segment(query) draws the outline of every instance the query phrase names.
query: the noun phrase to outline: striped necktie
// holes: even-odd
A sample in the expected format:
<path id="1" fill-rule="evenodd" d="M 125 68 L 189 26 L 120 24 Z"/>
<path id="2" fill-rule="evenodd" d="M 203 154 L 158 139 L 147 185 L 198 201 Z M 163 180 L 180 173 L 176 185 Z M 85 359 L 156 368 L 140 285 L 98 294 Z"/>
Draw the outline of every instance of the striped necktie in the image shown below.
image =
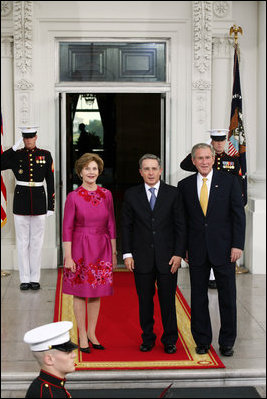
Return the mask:
<path id="1" fill-rule="evenodd" d="M 208 203 L 208 192 L 207 183 L 206 185 L 207 178 L 202 178 L 203 182 L 200 193 L 200 204 L 204 214 L 206 216 L 207 209 Z"/>

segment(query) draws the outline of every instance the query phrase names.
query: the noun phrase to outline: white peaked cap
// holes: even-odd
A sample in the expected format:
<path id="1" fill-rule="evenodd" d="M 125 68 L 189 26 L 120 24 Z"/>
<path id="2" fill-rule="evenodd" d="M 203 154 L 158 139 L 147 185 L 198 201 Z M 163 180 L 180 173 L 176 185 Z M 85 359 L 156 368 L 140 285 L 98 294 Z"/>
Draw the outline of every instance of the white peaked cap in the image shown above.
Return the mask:
<path id="1" fill-rule="evenodd" d="M 229 129 L 211 129 L 210 131 L 209 129 L 210 135 L 211 136 L 219 137 L 222 136 L 226 136 L 226 135 L 229 131 Z"/>
<path id="2" fill-rule="evenodd" d="M 36 133 L 38 128 L 38 126 L 31 126 L 27 127 L 19 127 L 19 129 L 20 129 L 22 133 Z"/>
<path id="3" fill-rule="evenodd" d="M 55 345 L 60 346 L 54 349 L 64 350 L 64 345 L 61 344 L 71 344 L 77 347 L 75 344 L 71 343 L 70 338 L 69 330 L 71 330 L 74 324 L 70 321 L 60 321 L 40 326 L 29 331 L 25 333 L 24 337 L 24 341 L 29 344 L 32 351 L 43 351 L 51 349 Z"/>

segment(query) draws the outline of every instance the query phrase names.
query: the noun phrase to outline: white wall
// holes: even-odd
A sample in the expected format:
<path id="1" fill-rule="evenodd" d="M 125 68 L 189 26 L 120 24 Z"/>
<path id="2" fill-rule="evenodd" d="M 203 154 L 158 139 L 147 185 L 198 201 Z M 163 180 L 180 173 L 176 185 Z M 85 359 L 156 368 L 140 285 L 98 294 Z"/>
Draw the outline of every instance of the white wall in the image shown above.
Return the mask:
<path id="1" fill-rule="evenodd" d="M 51 151 L 55 161 L 55 175 L 58 194 L 58 110 L 57 106 L 58 92 L 66 90 L 57 80 L 57 42 L 59 38 L 90 40 L 139 38 L 146 39 L 167 39 L 170 44 L 168 82 L 157 89 L 167 94 L 167 156 L 169 160 L 169 183 L 176 185 L 178 180 L 188 175 L 178 167 L 181 161 L 197 141 L 206 141 L 208 137 L 207 129 L 217 127 L 228 127 L 230 116 L 233 57 L 229 29 L 234 23 L 243 28 L 243 36 L 239 37 L 241 53 L 240 60 L 240 71 L 243 102 L 244 125 L 247 138 L 247 151 L 248 177 L 257 171 L 257 152 L 262 148 L 256 146 L 260 139 L 257 131 L 258 83 L 258 63 L 262 61 L 258 54 L 258 4 L 263 2 L 234 2 L 147 1 L 143 2 L 137 1 L 68 1 L 63 3 L 58 1 L 34 1 L 32 12 L 32 56 L 28 59 L 32 65 L 32 70 L 23 74 L 21 69 L 17 65 L 17 55 L 14 51 L 14 60 L 3 59 L 2 78 L 5 82 L 2 93 L 2 107 L 6 136 L 4 144 L 8 147 L 13 144 L 19 134 L 17 127 L 21 121 L 21 98 L 27 98 L 29 123 L 36 123 L 40 126 L 38 145 Z M 16 268 L 15 241 L 12 210 L 10 206 L 14 184 L 11 172 L 7 177 L 9 199 L 8 224 L 2 230 L 2 268 Z M 47 219 L 43 258 L 43 267 L 56 267 L 58 247 L 57 242 L 58 220 L 54 217 Z M 206 43 L 212 38 L 213 48 L 207 49 L 203 46 L 203 55 L 208 58 L 206 71 L 200 71 L 196 64 L 197 55 L 195 33 L 198 28 L 198 33 L 210 35 Z M 12 12 L 2 15 L 2 38 L 12 38 L 15 30 L 13 23 Z M 248 234 L 248 248 L 245 258 L 245 264 L 253 273 L 256 244 Z M 254 227 L 263 236 L 262 227 L 259 226 L 257 208 L 262 212 L 262 206 L 251 206 L 248 210 L 249 225 Z M 204 5 L 207 18 L 207 30 L 195 20 L 202 14 L 197 14 L 195 10 Z M 150 90 L 149 85 L 127 85 L 116 87 L 116 90 Z M 14 87 L 22 78 L 32 85 L 31 89 Z M 14 65 L 14 76 L 3 75 L 11 61 Z M 103 85 L 90 83 L 90 87 L 95 91 L 103 89 Z M 225 50 L 215 48 L 214 41 L 217 37 Z M 108 83 L 104 86 L 106 91 L 114 91 L 114 85 Z M 265 273 L 265 262 L 255 272 Z M 80 90 L 88 90 L 88 85 L 80 83 Z M 261 240 L 260 247 L 265 251 L 265 242 Z M 14 110 L 7 105 L 13 102 L 14 97 Z M 250 181 L 249 190 L 256 185 Z M 5 2 L 12 6 L 12 2 Z"/>

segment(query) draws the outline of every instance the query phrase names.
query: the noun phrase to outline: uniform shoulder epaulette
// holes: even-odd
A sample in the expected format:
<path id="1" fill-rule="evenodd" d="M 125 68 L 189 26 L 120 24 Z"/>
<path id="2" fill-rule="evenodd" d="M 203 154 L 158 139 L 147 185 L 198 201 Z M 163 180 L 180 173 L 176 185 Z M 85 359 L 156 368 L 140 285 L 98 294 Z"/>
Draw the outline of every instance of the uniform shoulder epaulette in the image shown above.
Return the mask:
<path id="1" fill-rule="evenodd" d="M 49 153 L 51 152 L 45 149 L 39 148 L 37 149 L 40 151 L 44 151 L 43 152 Z"/>

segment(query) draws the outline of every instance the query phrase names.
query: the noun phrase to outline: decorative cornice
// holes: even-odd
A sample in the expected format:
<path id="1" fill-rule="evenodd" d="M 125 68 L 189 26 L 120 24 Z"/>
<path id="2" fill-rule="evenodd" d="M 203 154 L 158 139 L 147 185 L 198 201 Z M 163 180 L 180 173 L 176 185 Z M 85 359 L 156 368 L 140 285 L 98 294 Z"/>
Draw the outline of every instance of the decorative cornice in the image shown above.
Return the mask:
<path id="1" fill-rule="evenodd" d="M 6 17 L 11 13 L 12 9 L 13 2 L 11 1 L 1 1 L 1 17 Z"/>
<path id="2" fill-rule="evenodd" d="M 13 15 L 14 25 L 14 56 L 16 65 L 23 74 L 31 71 L 32 65 L 32 15 L 33 1 L 14 1 Z"/>
<path id="3" fill-rule="evenodd" d="M 202 80 L 204 79 L 200 79 L 196 81 L 195 80 L 192 84 L 192 88 L 194 89 L 201 90 L 210 90 L 211 88 L 211 83 L 208 81 Z"/>
<path id="4" fill-rule="evenodd" d="M 194 63 L 199 72 L 203 73 L 210 68 L 211 59 L 212 39 L 212 31 L 211 27 L 212 19 L 212 1 L 194 1 L 193 8 L 193 18 L 194 40 Z"/>
<path id="5" fill-rule="evenodd" d="M 214 1 L 213 4 L 213 12 L 215 16 L 219 18 L 223 18 L 227 16 L 228 16 L 230 9 L 230 5 L 228 1 Z"/>
<path id="6" fill-rule="evenodd" d="M 22 79 L 15 84 L 16 89 L 25 90 L 32 90 L 33 88 L 33 83 L 32 83 L 29 81 L 25 79 Z"/>

